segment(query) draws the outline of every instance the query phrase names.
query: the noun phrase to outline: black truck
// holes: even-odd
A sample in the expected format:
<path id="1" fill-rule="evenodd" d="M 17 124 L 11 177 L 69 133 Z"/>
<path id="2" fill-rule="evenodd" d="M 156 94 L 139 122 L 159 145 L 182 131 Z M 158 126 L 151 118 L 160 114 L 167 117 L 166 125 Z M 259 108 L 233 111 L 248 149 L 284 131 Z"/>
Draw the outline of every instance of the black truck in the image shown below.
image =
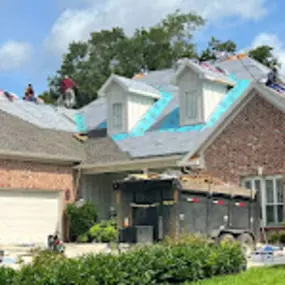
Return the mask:
<path id="1" fill-rule="evenodd" d="M 199 233 L 206 235 L 219 241 L 226 240 L 239 240 L 245 245 L 252 248 L 260 236 L 260 206 L 258 193 L 249 190 L 234 186 L 224 185 L 215 185 L 208 181 L 201 183 L 174 178 L 168 179 L 145 179 L 117 181 L 113 183 L 113 187 L 116 192 L 117 202 L 117 220 L 120 233 L 120 242 L 131 243 L 137 243 L 158 242 L 168 236 L 175 238 L 182 234 L 193 233 Z"/>

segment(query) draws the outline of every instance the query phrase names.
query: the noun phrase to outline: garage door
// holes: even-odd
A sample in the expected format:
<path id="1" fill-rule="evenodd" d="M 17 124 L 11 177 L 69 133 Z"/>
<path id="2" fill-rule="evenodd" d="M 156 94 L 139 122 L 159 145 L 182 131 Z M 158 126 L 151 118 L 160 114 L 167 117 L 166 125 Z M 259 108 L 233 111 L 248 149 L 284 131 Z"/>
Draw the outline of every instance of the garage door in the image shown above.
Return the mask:
<path id="1" fill-rule="evenodd" d="M 6 191 L 0 190 L 0 244 L 12 244 L 35 243 L 41 243 L 46 242 L 47 235 L 53 234 L 60 225 L 61 196 L 59 192 L 44 192 L 40 191 L 34 192 L 25 190 L 23 191 Z"/>

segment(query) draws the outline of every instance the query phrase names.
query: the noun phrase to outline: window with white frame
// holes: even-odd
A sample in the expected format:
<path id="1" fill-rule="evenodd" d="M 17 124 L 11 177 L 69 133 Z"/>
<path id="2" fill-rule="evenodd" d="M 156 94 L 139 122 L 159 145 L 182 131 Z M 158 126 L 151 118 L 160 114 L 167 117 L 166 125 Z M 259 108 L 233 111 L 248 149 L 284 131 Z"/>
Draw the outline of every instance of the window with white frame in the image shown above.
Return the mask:
<path id="1" fill-rule="evenodd" d="M 123 107 L 122 103 L 114 103 L 112 106 L 112 128 L 119 131 L 123 129 Z"/>
<path id="2" fill-rule="evenodd" d="M 200 110 L 201 106 L 200 101 L 200 97 L 198 94 L 198 90 L 193 90 L 185 92 L 185 114 L 186 120 L 190 121 L 194 121 L 200 119 Z"/>
<path id="3" fill-rule="evenodd" d="M 243 180 L 243 186 L 248 189 L 252 189 L 257 191 L 261 194 L 262 214 L 263 220 L 265 225 L 268 226 L 280 225 L 284 220 L 284 191 L 283 180 L 281 176 L 275 176 L 271 177 L 257 177 L 247 178 Z"/>

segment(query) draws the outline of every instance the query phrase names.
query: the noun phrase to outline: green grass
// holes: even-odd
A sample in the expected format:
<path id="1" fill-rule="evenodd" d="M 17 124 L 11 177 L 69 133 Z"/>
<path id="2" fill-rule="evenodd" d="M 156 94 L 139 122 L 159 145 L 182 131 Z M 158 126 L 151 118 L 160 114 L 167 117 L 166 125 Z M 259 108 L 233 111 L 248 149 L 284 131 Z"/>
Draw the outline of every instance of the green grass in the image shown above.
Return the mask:
<path id="1" fill-rule="evenodd" d="M 191 285 L 261 285 L 285 285 L 285 266 L 276 266 L 272 267 L 254 268 L 248 271 L 241 274 L 230 276 L 213 278 L 213 279 L 198 282 L 188 283 L 186 284 Z"/>

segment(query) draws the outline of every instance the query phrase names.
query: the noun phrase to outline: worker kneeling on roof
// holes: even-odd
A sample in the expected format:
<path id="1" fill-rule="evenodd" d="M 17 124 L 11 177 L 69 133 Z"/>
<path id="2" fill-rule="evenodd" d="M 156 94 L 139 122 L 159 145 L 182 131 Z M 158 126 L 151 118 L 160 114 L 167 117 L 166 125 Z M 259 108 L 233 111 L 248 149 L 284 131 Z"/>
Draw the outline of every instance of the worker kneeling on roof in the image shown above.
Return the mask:
<path id="1" fill-rule="evenodd" d="M 276 67 L 273 67 L 271 71 L 269 73 L 267 77 L 266 86 L 270 86 L 274 84 L 277 84 L 278 75 L 278 71 Z"/>
<path id="2" fill-rule="evenodd" d="M 70 78 L 66 75 L 64 78 L 63 82 L 62 80 L 63 99 L 65 107 L 69 108 L 73 108 L 76 104 L 75 90 L 73 89 L 77 87 L 77 84 Z"/>
<path id="3" fill-rule="evenodd" d="M 36 101 L 36 99 L 34 90 L 32 84 L 31 85 L 30 83 L 25 91 L 25 95 L 23 99 L 27 101 L 37 102 Z"/>

